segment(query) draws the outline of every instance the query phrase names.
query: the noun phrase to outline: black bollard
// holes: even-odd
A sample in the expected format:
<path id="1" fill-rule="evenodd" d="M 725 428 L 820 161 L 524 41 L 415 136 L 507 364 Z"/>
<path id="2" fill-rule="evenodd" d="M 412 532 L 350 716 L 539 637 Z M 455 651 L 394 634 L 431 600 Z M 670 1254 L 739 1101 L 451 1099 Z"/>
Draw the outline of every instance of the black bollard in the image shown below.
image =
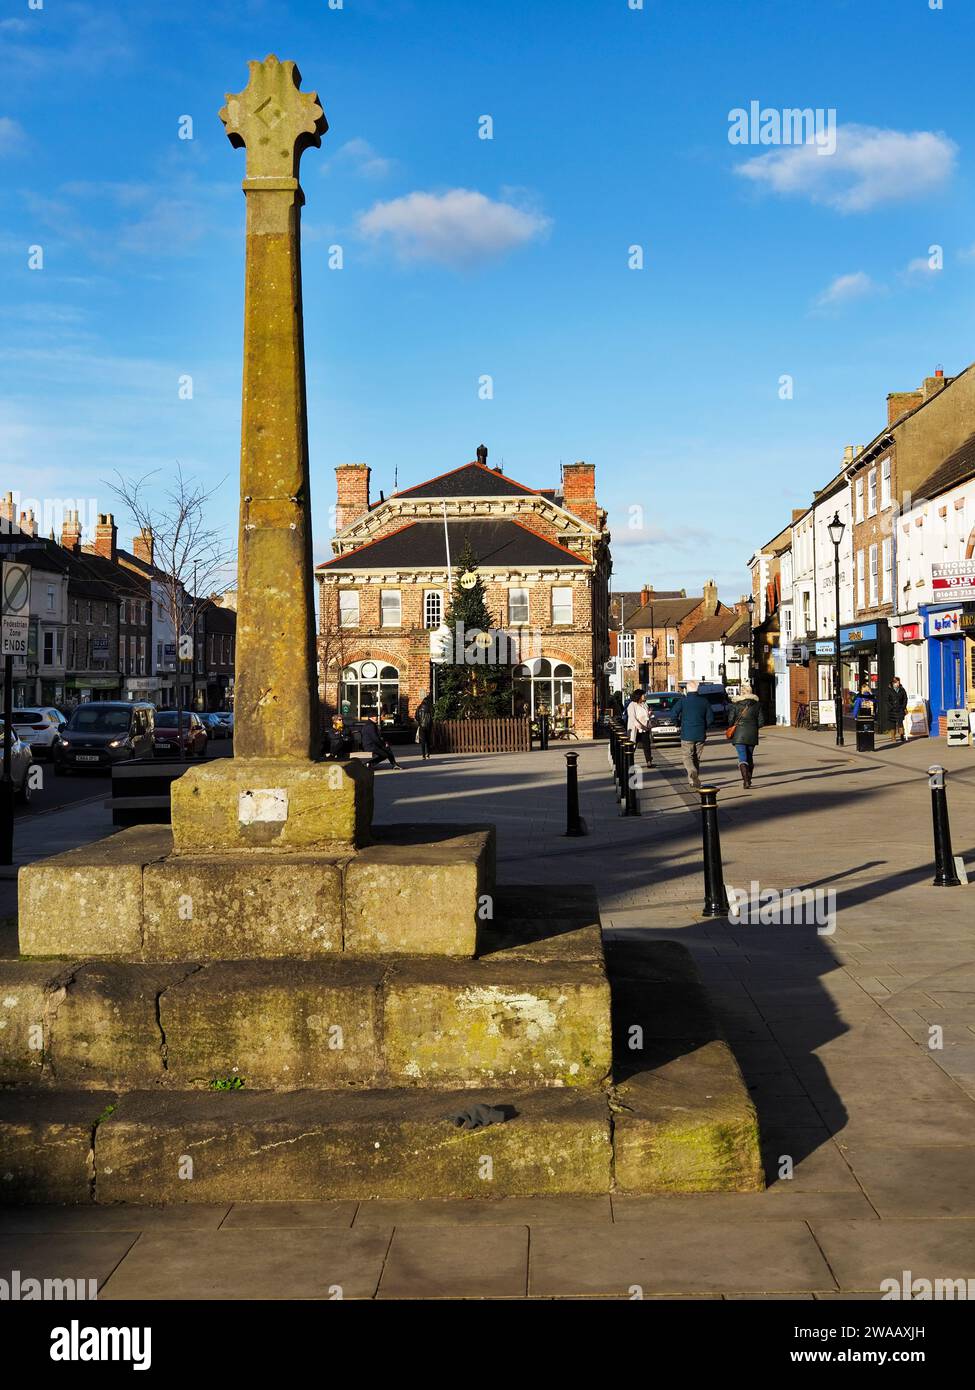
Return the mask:
<path id="1" fill-rule="evenodd" d="M 539 727 L 539 746 L 541 751 L 547 751 L 549 743 L 549 716 L 546 714 L 540 714 L 538 719 Z"/>
<path id="2" fill-rule="evenodd" d="M 624 783 L 621 800 L 623 808 L 622 814 L 626 816 L 640 816 L 640 811 L 636 785 L 634 776 L 635 762 L 635 744 L 630 740 L 626 740 L 625 744 Z"/>
<path id="3" fill-rule="evenodd" d="M 624 736 L 621 731 L 617 731 L 614 753 L 614 778 L 617 795 L 621 795 L 624 783 L 623 774 L 623 754 Z"/>
<path id="4" fill-rule="evenodd" d="M 617 798 L 621 808 L 625 810 L 626 802 L 629 747 L 629 742 L 624 736 L 620 740 L 619 765 L 619 774 L 617 786 Z"/>
<path id="5" fill-rule="evenodd" d="M 711 917 L 726 916 L 730 911 L 723 876 L 717 813 L 717 789 L 713 787 L 701 787 L 700 792 L 701 799 L 705 897 L 703 915 Z"/>
<path id="6" fill-rule="evenodd" d="M 578 781 L 578 752 L 569 752 L 565 754 L 567 779 L 566 786 L 566 837 L 583 836 L 587 834 L 586 826 L 580 815 Z"/>
<path id="7" fill-rule="evenodd" d="M 946 793 L 944 768 L 938 764 L 928 768 L 929 784 L 931 790 L 935 861 L 935 875 L 932 886 L 960 886 L 960 880 L 956 872 L 951 843 Z"/>
<path id="8" fill-rule="evenodd" d="M 616 781 L 618 776 L 618 753 L 619 733 L 615 723 L 610 725 L 610 742 L 609 759 L 614 781 Z"/>

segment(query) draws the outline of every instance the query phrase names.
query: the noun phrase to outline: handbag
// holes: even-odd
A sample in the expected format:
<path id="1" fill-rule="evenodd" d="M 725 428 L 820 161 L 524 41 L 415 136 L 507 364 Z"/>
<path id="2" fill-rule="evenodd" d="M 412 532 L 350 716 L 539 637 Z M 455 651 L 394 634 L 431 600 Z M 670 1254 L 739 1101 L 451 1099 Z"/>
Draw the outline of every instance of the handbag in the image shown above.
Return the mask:
<path id="1" fill-rule="evenodd" d="M 727 727 L 724 735 L 727 740 L 731 740 L 735 733 L 737 726 L 738 720 L 740 717 L 740 711 L 739 715 L 735 722 Z"/>

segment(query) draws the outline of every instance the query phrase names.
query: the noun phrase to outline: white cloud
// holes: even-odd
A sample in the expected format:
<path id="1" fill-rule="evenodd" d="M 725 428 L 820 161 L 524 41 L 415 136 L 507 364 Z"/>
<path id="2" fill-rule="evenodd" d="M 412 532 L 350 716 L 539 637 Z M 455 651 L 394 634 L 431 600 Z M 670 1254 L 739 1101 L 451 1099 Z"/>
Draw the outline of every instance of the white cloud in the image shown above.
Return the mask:
<path id="1" fill-rule="evenodd" d="M 919 256 L 910 261 L 903 272 L 905 278 L 915 283 L 926 280 L 931 280 L 941 272 L 941 266 L 932 263 L 932 256 Z"/>
<path id="2" fill-rule="evenodd" d="M 359 230 L 373 241 L 387 236 L 403 261 L 432 261 L 454 266 L 471 266 L 499 256 L 546 233 L 551 225 L 551 220 L 538 213 L 504 201 L 495 201 L 476 191 L 459 188 L 440 194 L 414 192 L 394 200 L 377 203 L 359 218 Z"/>
<path id="3" fill-rule="evenodd" d="M 821 310 L 840 307 L 849 302 L 876 292 L 881 289 L 866 272 L 860 271 L 836 277 L 824 291 L 814 300 L 814 307 Z"/>
<path id="4" fill-rule="evenodd" d="M 735 173 L 770 191 L 785 196 L 800 196 L 846 213 L 867 211 L 881 204 L 923 196 L 944 184 L 954 174 L 958 145 L 942 133 L 922 131 L 905 132 L 852 124 L 838 127 L 836 152 L 825 156 L 814 143 L 778 147 L 736 166 Z"/>
<path id="5" fill-rule="evenodd" d="M 379 154 L 368 141 L 360 137 L 356 137 L 345 142 L 322 167 L 322 171 L 327 174 L 334 168 L 348 167 L 363 178 L 379 179 L 388 176 L 395 167 L 395 161 Z"/>
<path id="6" fill-rule="evenodd" d="M 0 117 L 0 157 L 19 154 L 26 148 L 27 138 L 22 126 L 15 120 L 9 117 Z"/>

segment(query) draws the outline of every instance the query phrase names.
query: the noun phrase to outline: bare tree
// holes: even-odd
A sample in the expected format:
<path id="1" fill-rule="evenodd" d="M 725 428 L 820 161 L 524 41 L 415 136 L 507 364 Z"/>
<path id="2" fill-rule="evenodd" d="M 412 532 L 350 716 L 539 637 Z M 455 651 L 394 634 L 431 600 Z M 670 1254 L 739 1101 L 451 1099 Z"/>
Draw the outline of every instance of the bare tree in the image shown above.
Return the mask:
<path id="1" fill-rule="evenodd" d="M 341 624 L 337 588 L 323 585 L 320 595 L 320 622 L 317 637 L 317 643 L 320 677 L 320 700 L 327 706 L 329 702 L 330 679 L 334 681 L 335 699 L 334 710 L 341 711 L 341 675 L 346 664 L 352 636 Z"/>
<path id="2" fill-rule="evenodd" d="M 177 741 L 180 758 L 184 758 L 182 677 L 188 661 L 194 687 L 197 618 L 213 596 L 233 587 L 234 579 L 227 576 L 234 554 L 220 531 L 207 524 L 208 505 L 223 481 L 210 489 L 184 474 L 178 461 L 165 489 L 157 496 L 149 485 L 159 470 L 132 481 L 116 473 L 117 482 L 108 484 L 131 517 L 139 533 L 152 538 L 152 577 L 163 595 L 163 603 L 175 634 L 177 650 L 176 700 L 177 718 Z"/>

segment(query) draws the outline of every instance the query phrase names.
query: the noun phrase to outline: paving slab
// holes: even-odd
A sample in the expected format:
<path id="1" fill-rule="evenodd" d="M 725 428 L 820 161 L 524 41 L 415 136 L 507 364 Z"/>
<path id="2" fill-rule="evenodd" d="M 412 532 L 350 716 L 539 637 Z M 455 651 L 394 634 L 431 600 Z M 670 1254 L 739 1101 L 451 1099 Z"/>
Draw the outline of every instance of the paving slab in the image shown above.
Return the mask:
<path id="1" fill-rule="evenodd" d="M 15 1270 L 19 1272 L 22 1287 L 25 1279 L 71 1281 L 77 1298 L 89 1299 L 91 1291 L 90 1280 L 100 1291 L 116 1268 L 139 1238 L 138 1232 L 98 1232 L 90 1231 L 32 1232 L 23 1231 L 13 1234 L 0 1234 L 0 1278 L 10 1281 Z"/>
<path id="2" fill-rule="evenodd" d="M 720 1219 L 757 1223 L 778 1220 L 811 1220 L 815 1218 L 850 1219 L 879 1219 L 868 1198 L 859 1191 L 815 1192 L 793 1189 L 789 1183 L 779 1182 L 761 1193 L 654 1194 L 636 1195 L 614 1194 L 612 1199 L 613 1219 L 616 1224 L 642 1220 L 655 1215 L 676 1215 L 690 1221 Z"/>
<path id="3" fill-rule="evenodd" d="M 528 1230 L 525 1226 L 480 1226 L 475 1238 L 459 1239 L 455 1231 L 436 1226 L 425 1228 L 396 1228 L 377 1294 L 380 1299 L 493 1298 L 524 1298 L 527 1288 L 528 1260 Z"/>
<path id="4" fill-rule="evenodd" d="M 975 1218 L 975 1146 L 951 1147 L 947 1146 L 915 1147 L 888 1143 L 882 1147 L 870 1147 L 860 1144 L 843 1145 L 843 1152 L 867 1195 L 882 1217 Z"/>
<path id="5" fill-rule="evenodd" d="M 620 1295 L 636 1285 L 646 1293 L 733 1292 L 752 1293 L 825 1291 L 837 1287 L 807 1225 L 801 1221 L 778 1221 L 762 1225 L 717 1219 L 688 1220 L 678 1213 L 645 1217 L 601 1232 L 598 1240 L 562 1226 L 533 1229 L 529 1291 L 534 1295 L 550 1296 L 570 1293 L 606 1296 Z"/>
<path id="6" fill-rule="evenodd" d="M 100 1297 L 107 1300 L 269 1300 L 352 1298 L 372 1298 L 377 1288 L 390 1237 L 390 1232 L 338 1230 L 290 1230 L 286 1239 L 272 1240 L 261 1230 L 222 1229 L 216 1232 L 153 1232 L 143 1235 L 112 1275 Z"/>
<path id="7" fill-rule="evenodd" d="M 305 1202 L 237 1202 L 231 1207 L 222 1224 L 222 1229 L 276 1229 L 333 1228 L 346 1229 L 352 1226 L 358 1205 L 357 1201 Z M 394 1223 L 389 1220 L 383 1228 L 391 1229 Z"/>
<path id="8" fill-rule="evenodd" d="M 814 1221 L 811 1227 L 842 1290 L 880 1290 L 882 1280 L 894 1278 L 900 1283 L 906 1270 L 915 1278 L 975 1280 L 975 1221 L 957 1220 L 887 1220 L 876 1222 L 850 1221 Z"/>
<path id="9" fill-rule="evenodd" d="M 377 1199 L 359 1203 L 354 1226 L 455 1225 L 507 1225 L 530 1226 L 566 1224 L 573 1227 L 583 1224 L 599 1226 L 611 1224 L 614 1217 L 609 1194 L 589 1196 L 568 1196 L 532 1198 L 503 1198 L 495 1200 L 443 1201 L 396 1201 Z"/>
<path id="10" fill-rule="evenodd" d="M 88 1204 L 50 1206 L 0 1207 L 0 1234 L 27 1233 L 128 1232 L 138 1233 L 150 1230 L 217 1230 L 231 1209 L 229 1204 L 195 1204 L 160 1206 L 121 1205 L 111 1206 Z"/>

